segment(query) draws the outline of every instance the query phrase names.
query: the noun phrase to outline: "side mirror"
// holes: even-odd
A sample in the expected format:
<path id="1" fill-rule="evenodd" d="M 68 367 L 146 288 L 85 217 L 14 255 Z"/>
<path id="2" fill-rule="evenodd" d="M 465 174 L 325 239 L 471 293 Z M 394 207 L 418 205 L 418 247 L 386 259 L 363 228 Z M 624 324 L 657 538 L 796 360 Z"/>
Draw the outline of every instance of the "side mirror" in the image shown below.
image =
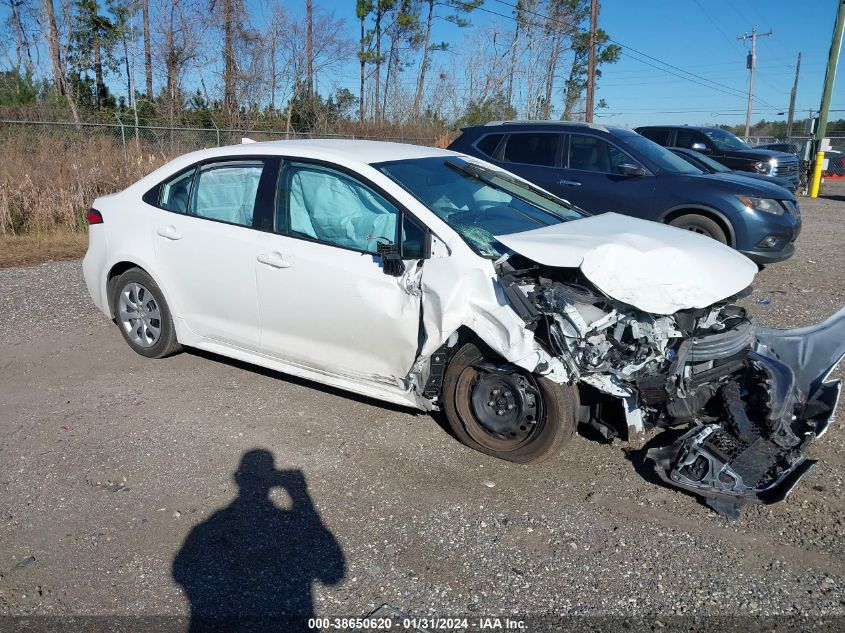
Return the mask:
<path id="1" fill-rule="evenodd" d="M 708 153 L 709 151 L 708 147 L 704 143 L 698 142 L 693 142 L 690 149 L 695 151 L 704 153 Z"/>
<path id="2" fill-rule="evenodd" d="M 617 169 L 620 174 L 627 176 L 635 176 L 637 177 L 646 175 L 646 172 L 644 168 L 638 165 L 630 163 L 623 163 L 618 165 Z"/>
<path id="3" fill-rule="evenodd" d="M 398 277 L 402 275 L 405 271 L 405 266 L 400 253 L 398 245 L 391 242 L 380 242 L 377 243 L 377 252 L 382 260 L 383 266 L 383 272 L 387 275 Z"/>

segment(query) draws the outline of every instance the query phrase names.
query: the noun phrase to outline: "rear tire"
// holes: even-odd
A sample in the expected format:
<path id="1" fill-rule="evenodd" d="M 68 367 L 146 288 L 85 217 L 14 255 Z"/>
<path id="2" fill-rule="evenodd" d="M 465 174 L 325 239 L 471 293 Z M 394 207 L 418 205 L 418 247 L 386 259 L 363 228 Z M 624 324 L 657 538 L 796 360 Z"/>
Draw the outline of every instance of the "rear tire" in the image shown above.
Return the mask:
<path id="1" fill-rule="evenodd" d="M 706 216 L 698 214 L 686 214 L 676 218 L 669 222 L 670 225 L 681 229 L 688 230 L 711 238 L 723 244 L 728 244 L 726 233 L 716 221 Z"/>
<path id="2" fill-rule="evenodd" d="M 161 290 L 152 278 L 144 271 L 138 268 L 132 268 L 120 275 L 112 284 L 112 309 L 115 316 L 115 322 L 127 343 L 136 353 L 149 358 L 163 358 L 179 351 L 181 347 L 178 342 L 169 308 Z"/>
<path id="3" fill-rule="evenodd" d="M 445 414 L 450 428 L 461 442 L 481 452 L 504 460 L 521 463 L 538 462 L 557 454 L 574 436 L 577 424 L 578 402 L 577 388 L 570 385 L 561 385 L 503 362 L 488 360 L 476 344 L 469 343 L 461 347 L 450 362 L 445 372 L 443 393 Z"/>

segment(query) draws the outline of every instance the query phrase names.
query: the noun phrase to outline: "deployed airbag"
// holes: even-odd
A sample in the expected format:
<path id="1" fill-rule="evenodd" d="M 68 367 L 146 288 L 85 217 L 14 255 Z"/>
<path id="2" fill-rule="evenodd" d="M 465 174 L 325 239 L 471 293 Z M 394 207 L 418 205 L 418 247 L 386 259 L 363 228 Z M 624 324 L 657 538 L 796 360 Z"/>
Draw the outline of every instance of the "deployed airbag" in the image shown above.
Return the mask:
<path id="1" fill-rule="evenodd" d="M 257 191 L 263 165 L 253 165 L 225 166 L 204 170 L 200 172 L 192 204 L 192 213 L 198 216 L 251 227 Z"/>
<path id="2" fill-rule="evenodd" d="M 395 242 L 396 237 L 396 220 L 398 213 L 394 207 L 382 197 L 341 174 L 311 166 L 293 168 L 288 180 L 290 189 L 290 221 L 292 231 L 334 244 L 376 253 L 376 237 Z"/>

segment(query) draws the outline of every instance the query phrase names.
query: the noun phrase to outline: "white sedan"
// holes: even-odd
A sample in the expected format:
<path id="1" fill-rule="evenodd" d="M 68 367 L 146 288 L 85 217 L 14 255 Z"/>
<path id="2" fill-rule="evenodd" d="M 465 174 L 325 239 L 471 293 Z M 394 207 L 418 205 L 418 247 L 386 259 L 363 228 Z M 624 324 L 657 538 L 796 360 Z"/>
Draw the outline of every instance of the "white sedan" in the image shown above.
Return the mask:
<path id="1" fill-rule="evenodd" d="M 800 449 L 825 431 L 838 398 L 839 384 L 825 379 L 845 351 L 845 310 L 816 326 L 799 330 L 758 330 L 733 300 L 750 286 L 757 267 L 732 249 L 693 233 L 616 214 L 589 216 L 545 191 L 482 161 L 449 151 L 380 142 L 310 140 L 246 144 L 183 155 L 119 193 L 97 199 L 88 214 L 90 239 L 83 272 L 94 303 L 117 324 L 129 347 L 147 357 L 162 358 L 188 345 L 383 400 L 428 410 L 444 410 L 452 430 L 465 444 L 502 459 L 527 463 L 553 454 L 574 435 L 578 421 L 607 437 L 638 434 L 656 426 L 686 426 L 687 432 L 648 454 L 668 483 L 703 495 L 716 510 L 732 515 L 747 501 L 769 502 L 783 498 L 810 465 Z"/>

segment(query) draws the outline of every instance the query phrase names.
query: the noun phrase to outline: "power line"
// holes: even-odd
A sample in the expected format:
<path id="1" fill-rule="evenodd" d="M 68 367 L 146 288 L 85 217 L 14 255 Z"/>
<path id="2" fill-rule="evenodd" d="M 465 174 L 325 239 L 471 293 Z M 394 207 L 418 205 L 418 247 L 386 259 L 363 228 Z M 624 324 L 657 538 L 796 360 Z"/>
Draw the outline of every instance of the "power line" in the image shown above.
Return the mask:
<path id="1" fill-rule="evenodd" d="M 722 83 L 707 78 L 662 60 L 632 47 L 618 40 L 608 37 L 608 41 L 616 44 L 631 53 L 638 55 L 662 65 L 718 87 L 732 92 L 737 96 L 745 96 L 744 92 Z M 578 25 L 527 9 L 517 7 L 504 0 L 493 0 L 512 9 L 533 15 L 554 23 L 561 24 L 577 31 L 588 32 Z M 505 15 L 482 7 L 480 9 L 492 14 L 519 21 L 518 17 Z M 648 64 L 642 60 L 638 60 L 659 70 L 685 79 L 684 75 L 678 75 L 669 71 L 665 68 Z M 770 103 L 758 98 L 760 103 L 774 107 Z"/>
<path id="2" fill-rule="evenodd" d="M 695 4 L 721 35 L 727 41 L 733 46 L 739 50 L 744 53 L 744 50 L 738 45 L 736 41 L 729 37 L 726 32 L 722 30 L 722 29 L 718 24 L 704 8 L 700 3 L 699 0 L 694 0 Z"/>

